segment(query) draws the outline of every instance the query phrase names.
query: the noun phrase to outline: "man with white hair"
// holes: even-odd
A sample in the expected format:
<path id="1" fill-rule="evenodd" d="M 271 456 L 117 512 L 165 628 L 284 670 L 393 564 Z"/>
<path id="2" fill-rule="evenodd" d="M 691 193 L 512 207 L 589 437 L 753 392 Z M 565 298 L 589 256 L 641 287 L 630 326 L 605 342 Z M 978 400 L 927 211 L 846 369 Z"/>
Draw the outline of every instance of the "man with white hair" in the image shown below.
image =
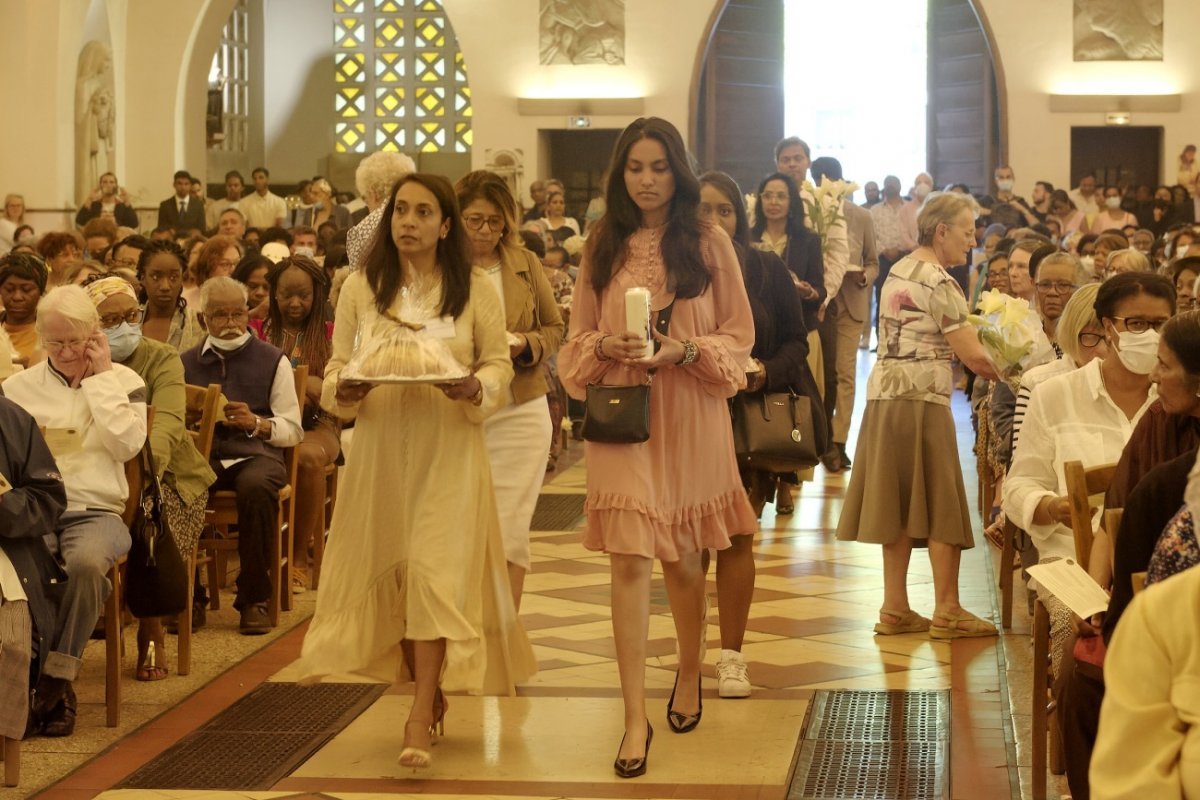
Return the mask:
<path id="1" fill-rule="evenodd" d="M 221 413 L 211 452 L 211 465 L 218 478 L 210 490 L 235 490 L 237 497 L 240 569 L 234 606 L 240 611 L 240 632 L 245 635 L 264 634 L 272 628 L 266 605 L 272 593 L 280 590 L 269 581 L 271 542 L 279 523 L 277 516 L 279 492 L 288 481 L 282 449 L 298 444 L 303 437 L 300 411 L 290 361 L 279 349 L 255 337 L 248 331 L 247 294 L 246 286 L 229 277 L 214 277 L 205 282 L 201 289 L 201 306 L 209 334 L 203 343 L 182 354 L 186 382 L 195 385 L 220 384 L 228 401 Z M 273 375 L 269 384 L 261 376 Z"/>

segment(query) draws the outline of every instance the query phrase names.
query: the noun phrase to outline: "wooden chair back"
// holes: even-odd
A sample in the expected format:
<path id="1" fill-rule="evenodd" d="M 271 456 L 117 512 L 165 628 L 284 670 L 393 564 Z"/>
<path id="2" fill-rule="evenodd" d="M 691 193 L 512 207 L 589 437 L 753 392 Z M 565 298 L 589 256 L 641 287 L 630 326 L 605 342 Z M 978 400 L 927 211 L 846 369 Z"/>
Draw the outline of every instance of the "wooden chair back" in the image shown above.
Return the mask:
<path id="1" fill-rule="evenodd" d="M 140 499 L 142 488 L 148 477 L 143 470 L 140 449 L 137 455 L 125 462 L 125 472 L 128 488 L 126 503 L 122 516 L 123 523 L 128 527 L 133 523 Z M 154 419 L 154 406 L 148 406 L 146 420 L 146 434 L 148 443 Z"/>
<path id="2" fill-rule="evenodd" d="M 1113 509 L 1105 509 L 1104 514 L 1104 522 L 1103 526 L 1108 535 L 1108 539 L 1110 544 L 1110 565 L 1115 557 L 1115 544 L 1120 531 L 1123 518 L 1123 508 L 1115 508 Z"/>
<path id="3" fill-rule="evenodd" d="M 1089 564 L 1094 535 L 1092 523 L 1092 507 L 1090 501 L 1091 497 L 1105 493 L 1112 481 L 1116 468 L 1116 464 L 1109 464 L 1085 469 L 1081 461 L 1071 461 L 1064 464 L 1064 470 L 1071 515 L 1071 526 L 1074 538 L 1076 558 L 1077 562 L 1086 570 Z"/>
<path id="4" fill-rule="evenodd" d="M 1135 595 L 1144 590 L 1146 584 L 1147 572 L 1136 572 L 1131 574 L 1131 581 L 1133 593 Z"/>
<path id="5" fill-rule="evenodd" d="M 206 461 L 210 458 L 217 420 L 220 412 L 219 406 L 221 394 L 220 384 L 210 384 L 206 387 L 186 385 L 186 403 L 189 419 L 198 411 L 199 421 L 195 428 L 189 425 L 188 430 L 197 449 Z"/>

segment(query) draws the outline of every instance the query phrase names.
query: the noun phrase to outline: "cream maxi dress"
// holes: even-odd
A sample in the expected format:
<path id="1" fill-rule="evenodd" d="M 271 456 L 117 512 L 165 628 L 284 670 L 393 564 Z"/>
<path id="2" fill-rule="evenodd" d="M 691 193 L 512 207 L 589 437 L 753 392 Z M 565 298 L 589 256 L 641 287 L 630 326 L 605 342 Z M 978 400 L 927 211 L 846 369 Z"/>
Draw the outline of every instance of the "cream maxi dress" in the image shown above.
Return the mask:
<path id="1" fill-rule="evenodd" d="M 355 439 L 340 483 L 316 610 L 301 655 L 301 681 L 310 682 L 327 675 L 357 673 L 388 681 L 411 680 L 401 654 L 400 640 L 447 640 L 446 659 L 441 684 L 446 690 L 497 695 L 514 694 L 516 685 L 537 671 L 531 647 L 517 620 L 509 588 L 482 422 L 505 402 L 512 375 L 502 310 L 484 272 L 473 270 L 469 303 L 454 321 L 454 337 L 445 341 L 462 364 L 473 365 L 483 386 L 483 404 L 477 408 L 464 401 L 451 401 L 433 385 L 378 385 L 355 407 L 337 406 L 334 396 L 340 372 L 349 359 L 360 324 L 369 325 L 378 318 L 373 294 L 361 270 L 348 277 L 339 299 L 332 354 L 324 375 L 323 406 L 348 418 L 356 416 Z M 391 312 L 399 312 L 399 297 Z"/>

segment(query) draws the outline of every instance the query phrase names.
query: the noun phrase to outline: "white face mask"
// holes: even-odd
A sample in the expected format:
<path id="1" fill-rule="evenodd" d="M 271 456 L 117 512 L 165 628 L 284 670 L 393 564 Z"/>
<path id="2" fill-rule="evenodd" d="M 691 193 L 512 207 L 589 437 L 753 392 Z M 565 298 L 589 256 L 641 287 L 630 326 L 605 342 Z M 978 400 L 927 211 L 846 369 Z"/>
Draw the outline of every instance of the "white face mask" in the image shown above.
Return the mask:
<path id="1" fill-rule="evenodd" d="M 252 334 L 247 330 L 243 334 L 233 339 L 222 339 L 210 335 L 207 340 L 211 346 L 219 350 L 226 352 L 230 352 L 238 350 L 248 342 Z"/>
<path id="2" fill-rule="evenodd" d="M 1082 266 L 1089 274 L 1094 275 L 1095 273 L 1095 260 L 1093 255 L 1085 255 L 1079 257 Z"/>
<path id="3" fill-rule="evenodd" d="M 1157 357 L 1160 333 L 1152 329 L 1139 333 L 1128 331 L 1120 331 L 1118 338 L 1118 355 L 1122 364 L 1132 373 L 1140 375 L 1147 375 L 1151 373 L 1157 362 Z"/>
<path id="4" fill-rule="evenodd" d="M 913 194 L 918 198 L 925 198 L 931 191 L 931 187 L 928 185 L 923 183 L 919 183 L 914 187 Z"/>
<path id="5" fill-rule="evenodd" d="M 1119 208 L 1121 200 L 1120 197 L 1109 197 L 1105 199 L 1105 204 L 1107 208 L 1115 210 Z"/>
<path id="6" fill-rule="evenodd" d="M 301 256 L 305 256 L 312 259 L 315 255 L 315 251 L 311 248 L 307 246 L 299 246 L 295 248 L 294 255 Z"/>
<path id="7" fill-rule="evenodd" d="M 996 182 L 999 190 L 1003 192 L 1011 192 L 1014 186 L 1014 180 L 1010 179 L 998 179 Z"/>

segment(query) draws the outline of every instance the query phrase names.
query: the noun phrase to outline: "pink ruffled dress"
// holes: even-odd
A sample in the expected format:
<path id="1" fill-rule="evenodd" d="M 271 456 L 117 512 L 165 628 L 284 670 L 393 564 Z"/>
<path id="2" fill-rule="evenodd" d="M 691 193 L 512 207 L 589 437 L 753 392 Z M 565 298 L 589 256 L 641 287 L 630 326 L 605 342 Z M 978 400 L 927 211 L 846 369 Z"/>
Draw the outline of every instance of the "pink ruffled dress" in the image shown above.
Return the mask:
<path id="1" fill-rule="evenodd" d="M 722 229 L 702 226 L 701 253 L 713 279 L 708 289 L 699 297 L 676 300 L 668 336 L 696 343 L 700 358 L 686 367 L 664 366 L 655 373 L 650 394 L 651 437 L 647 443 L 619 445 L 586 442 L 587 482 L 587 522 L 583 541 L 587 549 L 676 561 L 684 554 L 707 548 L 728 548 L 731 535 L 753 534 L 759 526 L 741 483 L 734 454 L 728 401 L 745 382 L 745 368 L 754 340 L 753 319 L 733 245 Z M 569 339 L 557 357 L 562 381 L 570 395 L 583 400 L 588 383 L 630 385 L 646 381 L 646 370 L 598 359 L 594 347 L 601 336 L 625 332 L 625 289 L 640 286 L 651 289 L 653 311 L 667 307 L 674 295 L 667 287 L 660 246 L 662 229 L 639 229 L 627 242 L 625 259 L 601 296 L 590 289 L 588 257 L 582 261 L 573 304 Z"/>

